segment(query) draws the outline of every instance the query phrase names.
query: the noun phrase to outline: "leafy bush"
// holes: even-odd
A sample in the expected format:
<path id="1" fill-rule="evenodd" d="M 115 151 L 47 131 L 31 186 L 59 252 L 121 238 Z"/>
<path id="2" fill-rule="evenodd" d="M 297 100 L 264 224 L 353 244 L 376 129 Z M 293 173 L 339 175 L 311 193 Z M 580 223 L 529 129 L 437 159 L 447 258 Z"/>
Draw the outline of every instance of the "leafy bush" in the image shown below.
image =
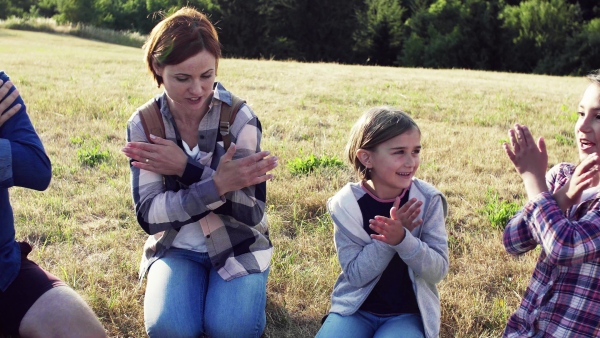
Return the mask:
<path id="1" fill-rule="evenodd" d="M 310 173 L 320 168 L 336 167 L 340 167 L 344 165 L 342 161 L 335 156 L 331 157 L 324 155 L 320 157 L 317 157 L 312 154 L 305 159 L 296 158 L 288 162 L 287 166 L 290 172 L 294 175 L 305 175 Z"/>

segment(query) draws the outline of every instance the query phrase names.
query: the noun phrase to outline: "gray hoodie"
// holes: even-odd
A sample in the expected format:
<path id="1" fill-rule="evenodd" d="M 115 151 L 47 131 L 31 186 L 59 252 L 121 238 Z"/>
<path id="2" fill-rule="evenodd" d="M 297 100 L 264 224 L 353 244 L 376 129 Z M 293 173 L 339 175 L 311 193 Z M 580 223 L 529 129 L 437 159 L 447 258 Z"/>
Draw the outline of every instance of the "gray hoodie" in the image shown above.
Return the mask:
<path id="1" fill-rule="evenodd" d="M 394 255 L 398 254 L 408 266 L 410 275 L 422 318 L 426 338 L 439 337 L 441 319 L 439 294 L 436 286 L 447 274 L 449 267 L 447 236 L 445 228 L 445 218 L 447 214 L 447 202 L 442 193 L 424 181 L 414 178 L 409 193 L 409 197 L 422 201 L 421 212 L 418 218 L 423 219 L 422 225 L 407 233 L 403 241 L 394 247 L 380 241 L 371 239 L 363 228 L 363 219 L 357 201 L 366 193 L 359 183 L 349 183 L 328 200 L 327 206 L 334 223 L 334 240 L 342 270 L 332 292 L 330 312 L 346 315 L 351 315 L 358 310 L 378 281 L 381 275 Z"/>

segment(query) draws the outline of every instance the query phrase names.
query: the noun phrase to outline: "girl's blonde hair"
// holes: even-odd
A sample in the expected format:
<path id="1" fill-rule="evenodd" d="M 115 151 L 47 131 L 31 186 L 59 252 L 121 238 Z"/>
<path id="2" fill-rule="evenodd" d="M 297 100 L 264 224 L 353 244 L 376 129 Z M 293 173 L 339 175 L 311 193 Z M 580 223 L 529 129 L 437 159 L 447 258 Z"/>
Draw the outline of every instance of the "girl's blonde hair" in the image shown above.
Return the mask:
<path id="1" fill-rule="evenodd" d="M 365 112 L 354 125 L 351 130 L 350 137 L 346 147 L 347 158 L 361 180 L 366 180 L 370 179 L 370 174 L 365 166 L 360 161 L 357 156 L 357 150 L 362 149 L 372 151 L 380 144 L 410 130 L 417 130 L 420 134 L 420 130 L 415 121 L 406 112 L 389 107 L 375 107 Z"/>

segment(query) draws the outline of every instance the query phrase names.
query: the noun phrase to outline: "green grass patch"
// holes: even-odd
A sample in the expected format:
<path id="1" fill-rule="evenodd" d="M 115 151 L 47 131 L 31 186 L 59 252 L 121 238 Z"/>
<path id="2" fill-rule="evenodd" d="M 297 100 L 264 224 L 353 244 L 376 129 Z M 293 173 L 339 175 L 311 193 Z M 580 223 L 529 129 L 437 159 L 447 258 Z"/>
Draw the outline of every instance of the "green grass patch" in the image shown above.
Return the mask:
<path id="1" fill-rule="evenodd" d="M 334 168 L 343 167 L 344 163 L 339 159 L 335 155 L 330 157 L 326 155 L 322 155 L 321 157 L 317 157 L 312 154 L 306 158 L 302 159 L 297 157 L 288 162 L 287 165 L 288 169 L 292 175 L 306 175 L 313 172 L 318 169 L 325 168 Z"/>
<path id="2" fill-rule="evenodd" d="M 579 117 L 577 112 L 575 111 L 571 111 L 568 106 L 563 104 L 562 106 L 561 104 L 561 111 L 565 114 L 561 115 L 561 119 L 566 121 L 567 122 L 572 125 L 577 121 Z"/>
<path id="3" fill-rule="evenodd" d="M 95 146 L 88 148 L 82 148 L 77 150 L 77 156 L 79 161 L 82 165 L 90 167 L 94 167 L 110 159 L 110 155 L 109 151 L 105 150 L 100 150 L 99 144 Z"/>
<path id="4" fill-rule="evenodd" d="M 514 216 L 517 211 L 521 209 L 521 205 L 517 203 L 499 199 L 498 192 L 494 192 L 490 189 L 488 189 L 485 206 L 481 211 L 487 218 L 493 229 L 499 230 L 503 231 L 510 218 Z"/>
<path id="5" fill-rule="evenodd" d="M 574 146 L 575 144 L 573 137 L 568 137 L 561 134 L 558 134 L 554 136 L 556 141 L 559 145 L 568 146 Z"/>

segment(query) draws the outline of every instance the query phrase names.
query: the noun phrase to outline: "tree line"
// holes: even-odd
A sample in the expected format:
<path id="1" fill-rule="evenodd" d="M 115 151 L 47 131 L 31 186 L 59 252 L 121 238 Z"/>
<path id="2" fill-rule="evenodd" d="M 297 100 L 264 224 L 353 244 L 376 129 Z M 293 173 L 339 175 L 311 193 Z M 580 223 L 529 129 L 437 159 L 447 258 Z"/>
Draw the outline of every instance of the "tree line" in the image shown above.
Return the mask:
<path id="1" fill-rule="evenodd" d="M 162 17 L 186 5 L 192 6 L 206 13 L 218 28 L 225 56 L 245 58 L 264 58 L 284 60 L 317 61 L 387 66 L 472 69 L 560 75 L 580 75 L 600 67 L 600 4 L 595 0 L 250 0 L 0 0 L 0 20 L 11 16 L 26 17 L 52 17 L 60 23 L 81 23 L 103 28 L 132 31 L 147 34 Z"/>

